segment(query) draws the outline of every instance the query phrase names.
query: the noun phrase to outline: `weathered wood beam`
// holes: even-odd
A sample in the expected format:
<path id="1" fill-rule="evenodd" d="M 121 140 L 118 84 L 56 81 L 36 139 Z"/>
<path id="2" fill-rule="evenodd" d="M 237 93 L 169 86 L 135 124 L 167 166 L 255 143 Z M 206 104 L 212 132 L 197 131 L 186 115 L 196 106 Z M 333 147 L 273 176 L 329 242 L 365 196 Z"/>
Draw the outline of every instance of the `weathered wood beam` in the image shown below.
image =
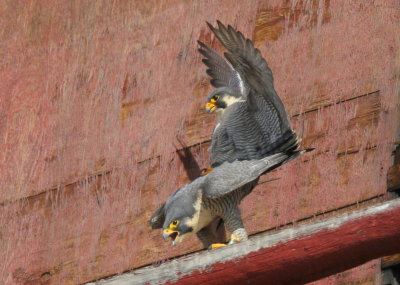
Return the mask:
<path id="1" fill-rule="evenodd" d="M 313 223 L 297 226 L 271 234 L 261 234 L 253 237 L 248 241 L 216 250 L 204 251 L 178 258 L 162 264 L 157 267 L 149 266 L 104 280 L 97 281 L 96 284 L 162 284 L 167 283 L 186 284 L 227 284 L 247 282 L 254 284 L 301 284 L 319 279 L 364 263 L 369 260 L 400 252 L 400 199 L 395 199 L 369 208 L 348 213 Z"/>
<path id="2" fill-rule="evenodd" d="M 353 125 L 359 124 L 362 125 L 367 123 L 369 128 L 373 127 L 370 123 L 378 117 L 380 112 L 380 97 L 379 90 L 375 91 L 359 95 L 355 95 L 346 99 L 342 99 L 332 102 L 321 102 L 321 105 L 311 107 L 302 111 L 301 113 L 297 112 L 291 116 L 294 123 L 298 120 L 304 122 L 307 118 L 311 121 L 316 120 L 310 117 L 313 116 L 317 116 L 319 109 L 327 109 L 333 106 L 341 104 L 346 104 L 347 108 L 356 108 L 351 104 L 357 104 L 359 111 L 350 118 L 354 121 Z M 73 185 L 81 183 L 90 179 L 94 179 L 101 176 L 108 176 L 122 167 L 115 167 L 93 172 L 80 177 L 76 177 L 70 181 L 65 182 L 60 185 L 53 185 L 52 187 L 35 191 L 33 195 L 27 195 L 23 197 L 18 197 L 14 200 L 8 200 L 0 201 L 0 207 L 6 204 L 28 199 L 35 199 L 39 196 L 44 196 L 51 192 L 59 191 Z M 326 134 L 320 130 L 314 130 L 308 132 L 303 138 L 304 147 L 313 147 L 319 144 Z M 194 148 L 203 144 L 205 149 L 209 147 L 211 141 L 207 136 L 207 139 L 203 139 L 189 145 L 183 145 L 182 143 L 176 147 L 176 151 L 179 155 L 183 154 L 186 150 Z M 339 155 L 355 153 L 360 150 L 359 146 L 355 146 L 350 143 L 345 148 L 342 146 L 337 150 Z M 137 162 L 141 165 L 153 160 L 159 159 L 161 155 L 155 155 Z M 369 148 L 376 147 L 376 140 L 374 140 Z M 352 126 L 348 125 L 348 131 L 352 131 Z M 323 152 L 327 149 L 319 149 L 318 152 Z M 359 99 L 364 101 L 354 102 Z M 305 116 L 300 120 L 300 116 Z M 391 175 L 391 177 L 396 177 L 396 175 Z M 335 112 L 335 110 L 331 110 L 330 112 Z M 390 173 L 396 170 L 394 168 Z M 377 104 L 377 108 L 373 107 Z M 195 162 L 192 158 L 192 163 Z"/>

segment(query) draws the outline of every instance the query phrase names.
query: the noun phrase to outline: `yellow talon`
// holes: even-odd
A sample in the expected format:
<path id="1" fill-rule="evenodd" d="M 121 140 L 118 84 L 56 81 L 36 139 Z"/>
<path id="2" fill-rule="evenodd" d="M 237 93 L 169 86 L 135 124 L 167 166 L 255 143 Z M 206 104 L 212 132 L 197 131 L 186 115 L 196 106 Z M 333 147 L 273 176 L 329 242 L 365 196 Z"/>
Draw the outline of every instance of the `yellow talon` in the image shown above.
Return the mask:
<path id="1" fill-rule="evenodd" d="M 232 240 L 234 240 L 234 242 L 239 242 L 242 240 L 240 238 L 236 237 L 232 237 Z"/>
<path id="2" fill-rule="evenodd" d="M 214 249 L 226 246 L 228 245 L 221 243 L 214 243 L 216 244 L 211 244 L 211 249 Z"/>

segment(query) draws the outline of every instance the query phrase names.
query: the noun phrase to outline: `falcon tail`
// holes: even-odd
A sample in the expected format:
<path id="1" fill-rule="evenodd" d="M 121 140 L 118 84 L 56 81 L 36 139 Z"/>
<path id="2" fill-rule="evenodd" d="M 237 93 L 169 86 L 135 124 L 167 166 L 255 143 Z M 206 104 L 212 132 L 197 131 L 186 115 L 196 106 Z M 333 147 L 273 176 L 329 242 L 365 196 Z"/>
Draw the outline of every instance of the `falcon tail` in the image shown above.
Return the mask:
<path id="1" fill-rule="evenodd" d="M 308 148 L 306 149 L 294 151 L 291 150 L 285 153 L 281 153 L 282 155 L 277 163 L 273 166 L 269 168 L 265 171 L 262 174 L 262 175 L 273 170 L 274 169 L 296 158 L 302 154 L 308 152 L 312 151 L 315 149 L 313 148 Z"/>

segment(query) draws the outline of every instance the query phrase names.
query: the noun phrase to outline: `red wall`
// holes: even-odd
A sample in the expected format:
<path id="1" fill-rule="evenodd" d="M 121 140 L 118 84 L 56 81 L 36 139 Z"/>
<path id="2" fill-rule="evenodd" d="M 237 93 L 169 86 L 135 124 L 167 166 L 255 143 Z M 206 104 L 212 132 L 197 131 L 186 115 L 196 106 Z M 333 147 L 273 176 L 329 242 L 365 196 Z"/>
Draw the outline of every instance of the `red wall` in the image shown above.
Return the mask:
<path id="1" fill-rule="evenodd" d="M 176 249 L 163 242 L 159 231 L 150 231 L 147 219 L 160 203 L 188 179 L 175 150 L 181 140 L 191 149 L 201 167 L 206 166 L 208 141 L 215 118 L 204 112 L 203 102 L 210 89 L 204 67 L 196 50 L 196 40 L 214 42 L 204 21 L 215 23 L 216 19 L 236 27 L 254 40 L 274 72 L 276 88 L 292 117 L 294 128 L 303 138 L 303 147 L 313 146 L 316 150 L 266 176 L 261 180 L 280 179 L 259 186 L 241 205 L 247 230 L 252 234 L 382 195 L 386 192 L 386 173 L 391 164 L 398 123 L 399 19 L 399 5 L 397 1 L 258 1 L 166 1 L 76 1 L 7 1 L 0 5 L 0 173 L 0 279 L 9 284 L 42 282 L 72 284 L 96 279 L 200 249 L 200 242 L 189 240 Z"/>

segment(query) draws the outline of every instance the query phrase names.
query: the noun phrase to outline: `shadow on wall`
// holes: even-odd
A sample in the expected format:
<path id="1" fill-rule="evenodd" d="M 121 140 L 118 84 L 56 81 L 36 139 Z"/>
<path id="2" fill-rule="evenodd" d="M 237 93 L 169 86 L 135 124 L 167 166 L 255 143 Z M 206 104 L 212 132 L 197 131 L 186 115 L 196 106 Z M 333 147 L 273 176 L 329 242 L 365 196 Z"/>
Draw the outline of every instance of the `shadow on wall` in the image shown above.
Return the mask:
<path id="1" fill-rule="evenodd" d="M 181 146 L 180 148 L 176 146 L 175 147 L 177 153 L 180 159 L 183 164 L 185 171 L 189 179 L 192 181 L 198 177 L 200 176 L 201 170 L 198 163 L 194 157 L 194 156 L 188 145 L 179 137 L 176 138 Z"/>

